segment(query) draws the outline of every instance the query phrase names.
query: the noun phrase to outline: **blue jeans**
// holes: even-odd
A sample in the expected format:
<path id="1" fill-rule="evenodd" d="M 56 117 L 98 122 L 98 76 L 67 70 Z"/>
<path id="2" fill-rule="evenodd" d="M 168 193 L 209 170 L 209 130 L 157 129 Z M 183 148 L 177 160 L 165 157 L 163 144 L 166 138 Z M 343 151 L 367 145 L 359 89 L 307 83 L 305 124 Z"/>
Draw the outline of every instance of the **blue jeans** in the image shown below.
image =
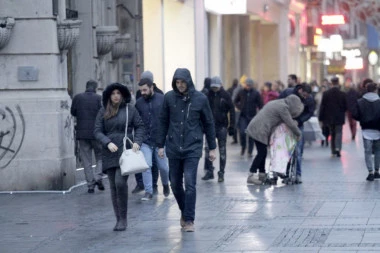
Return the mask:
<path id="1" fill-rule="evenodd" d="M 152 188 L 152 174 L 151 167 L 152 169 L 153 159 L 154 159 L 160 173 L 161 177 L 161 181 L 163 185 L 168 185 L 169 181 L 169 171 L 168 160 L 165 153 L 164 154 L 164 158 L 160 158 L 158 155 L 158 148 L 150 146 L 144 143 L 143 143 L 141 147 L 141 151 L 143 152 L 145 159 L 147 163 L 150 168 L 148 171 L 150 171 L 150 176 L 148 172 L 148 174 L 143 173 L 143 179 L 145 188 L 146 182 L 146 181 L 150 180 L 151 181 L 146 183 L 150 186 L 151 190 Z"/>
<path id="2" fill-rule="evenodd" d="M 363 142 L 365 155 L 365 160 L 367 168 L 369 172 L 373 172 L 374 168 L 377 172 L 379 170 L 380 162 L 380 139 L 378 140 L 370 140 L 363 138 Z M 373 162 L 372 155 L 373 153 L 374 155 L 374 160 Z"/>
<path id="3" fill-rule="evenodd" d="M 301 176 L 302 174 L 302 161 L 304 146 L 304 131 L 303 133 L 304 126 L 300 127 L 299 128 L 301 132 L 301 137 L 299 141 L 298 141 L 296 145 L 297 153 L 297 158 L 296 171 L 296 175 Z"/>
<path id="4" fill-rule="evenodd" d="M 200 158 L 186 158 L 182 159 L 169 159 L 169 168 L 170 180 L 172 191 L 175 197 L 180 210 L 185 221 L 194 221 L 195 217 L 196 195 L 196 184 L 198 163 Z M 183 180 L 185 185 L 185 189 L 183 186 Z"/>

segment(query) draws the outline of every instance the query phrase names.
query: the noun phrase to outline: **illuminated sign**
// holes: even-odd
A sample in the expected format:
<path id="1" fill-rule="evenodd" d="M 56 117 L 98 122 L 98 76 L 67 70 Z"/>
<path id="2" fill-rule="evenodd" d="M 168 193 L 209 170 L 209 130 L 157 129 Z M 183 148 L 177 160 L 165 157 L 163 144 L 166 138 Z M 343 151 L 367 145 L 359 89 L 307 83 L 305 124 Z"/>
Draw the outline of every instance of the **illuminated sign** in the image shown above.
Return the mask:
<path id="1" fill-rule="evenodd" d="M 219 1 L 211 0 L 204 0 L 205 11 L 209 12 L 217 14 L 246 14 L 247 12 L 247 0 L 217 0 Z"/>
<path id="2" fill-rule="evenodd" d="M 357 57 L 353 58 L 347 58 L 346 60 L 346 64 L 345 69 L 348 70 L 354 70 L 363 69 L 364 65 L 363 62 L 363 58 L 361 57 Z"/>
<path id="3" fill-rule="evenodd" d="M 321 18 L 321 25 L 341 25 L 346 24 L 346 21 L 344 16 L 342 15 L 322 15 Z"/>

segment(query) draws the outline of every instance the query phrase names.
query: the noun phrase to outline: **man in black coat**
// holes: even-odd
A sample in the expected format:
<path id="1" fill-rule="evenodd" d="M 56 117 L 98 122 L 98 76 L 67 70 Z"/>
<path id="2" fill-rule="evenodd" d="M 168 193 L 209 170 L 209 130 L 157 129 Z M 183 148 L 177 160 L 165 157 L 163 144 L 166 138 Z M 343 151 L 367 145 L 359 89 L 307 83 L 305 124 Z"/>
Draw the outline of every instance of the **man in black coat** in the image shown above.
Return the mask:
<path id="1" fill-rule="evenodd" d="M 310 119 L 314 115 L 315 107 L 315 101 L 312 95 L 312 90 L 310 85 L 306 83 L 296 85 L 295 87 L 288 88 L 281 92 L 279 98 L 284 98 L 292 94 L 293 94 L 299 97 L 304 105 L 304 109 L 302 113 L 295 119 L 297 121 L 299 129 L 302 133 L 302 135 L 296 146 L 297 150 L 296 155 L 297 155 L 296 160 L 297 158 L 296 169 L 296 178 L 295 183 L 302 183 L 302 160 L 304 148 L 304 123 Z"/>
<path id="2" fill-rule="evenodd" d="M 101 145 L 95 138 L 93 133 L 94 131 L 95 120 L 98 112 L 101 107 L 101 95 L 96 94 L 97 82 L 91 80 L 86 83 L 86 91 L 75 96 L 72 101 L 71 112 L 72 116 L 76 117 L 76 138 L 79 143 L 80 156 L 83 163 L 84 171 L 89 193 L 94 193 L 95 186 L 97 185 L 99 190 L 105 190 L 102 181 L 102 158 Z M 96 164 L 95 170 L 92 167 L 92 154 L 93 150 L 95 154 Z"/>
<path id="3" fill-rule="evenodd" d="M 211 110 L 206 96 L 202 92 L 196 91 L 189 70 L 184 68 L 178 68 L 173 75 L 172 86 L 173 90 L 166 93 L 159 120 L 159 128 L 156 140 L 157 144 L 159 156 L 164 158 L 164 145 L 166 148 L 166 153 L 169 160 L 169 172 L 172 191 L 176 199 L 182 214 L 181 216 L 180 223 L 184 231 L 189 232 L 194 232 L 194 227 L 196 196 L 196 189 L 197 169 L 200 158 L 202 156 L 203 134 L 205 134 L 208 144 L 209 150 L 209 158 L 211 161 L 215 160 L 215 147 L 216 149 L 214 122 Z M 185 190 L 183 186 L 183 181 L 185 184 Z"/>
<path id="4" fill-rule="evenodd" d="M 153 194 L 157 194 L 158 192 L 157 184 L 159 175 L 159 172 L 157 166 L 155 157 L 153 157 L 152 165 L 151 169 L 152 173 Z M 154 82 L 154 77 L 152 72 L 148 70 L 147 70 L 141 73 L 141 80 L 145 79 L 149 79 L 153 84 L 153 92 L 158 94 L 163 94 L 163 91 L 159 89 L 155 83 Z M 144 190 L 146 186 L 144 186 L 143 180 L 142 173 L 139 173 L 135 174 L 136 183 L 136 185 L 135 189 L 131 192 L 134 194 Z M 137 89 L 136 96 L 136 101 L 142 96 L 141 91 Z"/>
<path id="5" fill-rule="evenodd" d="M 332 87 L 323 93 L 322 99 L 320 107 L 319 117 L 319 121 L 321 121 L 324 126 L 328 126 L 330 131 L 331 137 L 331 155 L 339 157 L 341 156 L 340 152 L 342 147 L 342 129 L 345 122 L 345 114 L 347 107 L 346 94 L 340 90 L 339 80 L 336 76 L 331 79 Z"/>
<path id="6" fill-rule="evenodd" d="M 246 140 L 247 136 L 245 132 L 246 129 L 251 120 L 253 119 L 259 109 L 263 108 L 263 104 L 260 93 L 254 88 L 254 82 L 251 78 L 247 78 L 243 85 L 243 89 L 240 90 L 236 97 L 234 101 L 235 106 L 241 111 L 238 123 L 240 135 L 241 152 L 241 156 L 244 156 L 246 148 Z M 254 140 L 250 137 L 248 137 L 249 142 L 248 145 L 248 156 L 252 158 L 252 154 L 254 145 Z"/>
<path id="7" fill-rule="evenodd" d="M 164 95 L 159 93 L 155 93 L 153 87 L 153 83 L 150 79 L 146 78 L 145 79 L 141 79 L 138 85 L 142 96 L 136 102 L 135 106 L 139 113 L 145 125 L 145 137 L 141 149 L 150 168 L 150 169 L 142 173 L 144 186 L 146 192 L 142 200 L 148 200 L 152 199 L 153 190 L 152 173 L 151 169 L 153 164 L 153 159 L 155 162 L 155 166 L 159 169 L 163 186 L 163 192 L 166 198 L 170 192 L 168 183 L 169 181 L 169 169 L 166 155 L 164 158 L 158 157 L 158 149 L 156 146 L 156 136 L 158 125 L 158 119 L 164 99 Z"/>
<path id="8" fill-rule="evenodd" d="M 215 126 L 216 137 L 218 141 L 218 145 L 220 157 L 220 168 L 218 174 L 218 182 L 224 182 L 224 177 L 226 161 L 226 151 L 227 131 L 230 135 L 234 135 L 235 115 L 235 110 L 230 96 L 223 88 L 222 84 L 222 80 L 217 75 L 211 79 L 210 89 L 208 93 L 208 98 L 209 102 L 213 115 Z M 206 180 L 213 179 L 214 177 L 213 171 L 214 169 L 212 162 L 208 158 L 209 149 L 206 145 L 205 164 L 205 176 L 201 179 Z"/>

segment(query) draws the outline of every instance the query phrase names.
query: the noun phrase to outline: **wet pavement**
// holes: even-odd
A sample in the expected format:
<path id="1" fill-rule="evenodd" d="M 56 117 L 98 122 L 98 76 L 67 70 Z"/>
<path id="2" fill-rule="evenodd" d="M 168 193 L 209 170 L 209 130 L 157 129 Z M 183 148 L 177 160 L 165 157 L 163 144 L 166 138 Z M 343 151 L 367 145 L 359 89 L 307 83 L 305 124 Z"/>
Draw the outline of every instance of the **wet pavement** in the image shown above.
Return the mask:
<path id="1" fill-rule="evenodd" d="M 129 195 L 128 222 L 127 232 L 112 232 L 115 222 L 107 179 L 106 191 L 88 195 L 86 186 L 80 186 L 67 193 L 0 194 L 0 253 L 37 252 L 154 252 L 314 252 L 380 252 L 380 181 L 368 182 L 364 179 L 367 177 L 360 132 L 355 142 L 351 141 L 347 128 L 345 128 L 342 158 L 331 158 L 329 148 L 322 147 L 316 142 L 305 146 L 303 165 L 303 184 L 297 185 L 257 186 L 245 184 L 251 159 L 239 156 L 240 146 L 228 144 L 228 159 L 224 183 L 218 183 L 216 179 L 207 182 L 200 180 L 204 173 L 201 160 L 198 175 L 195 233 L 181 232 L 179 223 L 180 213 L 172 194 L 166 199 L 162 194 L 162 185 L 159 186 L 159 194 L 150 201 L 140 202 L 143 193 Z M 135 181 L 133 177 L 129 179 L 129 192 L 135 187 Z"/>

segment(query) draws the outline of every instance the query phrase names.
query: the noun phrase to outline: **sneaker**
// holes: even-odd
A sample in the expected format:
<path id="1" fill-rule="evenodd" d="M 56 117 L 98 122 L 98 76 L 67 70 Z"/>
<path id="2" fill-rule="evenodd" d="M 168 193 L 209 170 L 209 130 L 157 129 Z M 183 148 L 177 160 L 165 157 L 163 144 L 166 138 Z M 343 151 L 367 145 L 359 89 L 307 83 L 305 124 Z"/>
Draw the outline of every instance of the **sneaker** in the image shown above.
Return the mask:
<path id="1" fill-rule="evenodd" d="M 380 178 L 380 174 L 379 171 L 375 171 L 374 175 L 374 179 L 379 179 Z"/>
<path id="2" fill-rule="evenodd" d="M 165 197 L 168 197 L 170 193 L 170 190 L 169 185 L 163 185 L 163 193 Z"/>
<path id="3" fill-rule="evenodd" d="M 88 188 L 88 193 L 92 193 L 91 194 L 95 192 L 94 188 Z"/>
<path id="4" fill-rule="evenodd" d="M 194 223 L 192 221 L 188 221 L 185 223 L 185 227 L 184 225 L 183 230 L 186 232 L 193 232 L 195 231 L 194 227 Z"/>
<path id="5" fill-rule="evenodd" d="M 338 149 L 335 153 L 335 154 L 337 157 L 341 157 L 340 151 Z"/>
<path id="6" fill-rule="evenodd" d="M 262 181 L 259 180 L 259 175 L 256 173 L 249 173 L 247 180 L 248 185 L 249 184 L 253 184 L 260 185 L 262 184 Z"/>
<path id="7" fill-rule="evenodd" d="M 152 199 L 152 194 L 146 192 L 145 195 L 140 199 L 143 201 L 148 201 Z"/>
<path id="8" fill-rule="evenodd" d="M 134 194 L 138 193 L 142 191 L 144 191 L 144 187 L 139 187 L 141 186 L 137 185 L 136 186 L 132 192 L 132 194 Z"/>
<path id="9" fill-rule="evenodd" d="M 242 148 L 240 154 L 242 156 L 244 156 L 245 153 L 245 149 Z"/>
<path id="10" fill-rule="evenodd" d="M 181 215 L 180 222 L 181 227 L 184 228 L 186 224 L 185 220 L 184 219 L 183 215 Z"/>
<path id="11" fill-rule="evenodd" d="M 213 172 L 205 172 L 207 173 L 203 176 L 205 177 L 202 177 L 202 180 L 207 180 L 214 179 L 214 175 Z"/>
<path id="12" fill-rule="evenodd" d="M 218 182 L 224 182 L 224 173 L 220 172 L 218 172 Z"/>
<path id="13" fill-rule="evenodd" d="M 253 154 L 252 153 L 248 153 L 248 158 L 252 158 L 253 156 Z"/>
<path id="14" fill-rule="evenodd" d="M 262 173 L 260 172 L 258 177 L 261 182 L 264 182 L 266 180 L 267 176 L 267 174 L 266 173 Z"/>
<path id="15" fill-rule="evenodd" d="M 367 176 L 366 180 L 369 181 L 374 181 L 374 175 L 375 174 L 371 173 Z"/>
<path id="16" fill-rule="evenodd" d="M 104 191 L 105 189 L 104 184 L 103 186 L 102 180 L 97 180 L 99 181 L 96 181 L 95 185 L 97 185 L 97 186 L 100 191 Z"/>

